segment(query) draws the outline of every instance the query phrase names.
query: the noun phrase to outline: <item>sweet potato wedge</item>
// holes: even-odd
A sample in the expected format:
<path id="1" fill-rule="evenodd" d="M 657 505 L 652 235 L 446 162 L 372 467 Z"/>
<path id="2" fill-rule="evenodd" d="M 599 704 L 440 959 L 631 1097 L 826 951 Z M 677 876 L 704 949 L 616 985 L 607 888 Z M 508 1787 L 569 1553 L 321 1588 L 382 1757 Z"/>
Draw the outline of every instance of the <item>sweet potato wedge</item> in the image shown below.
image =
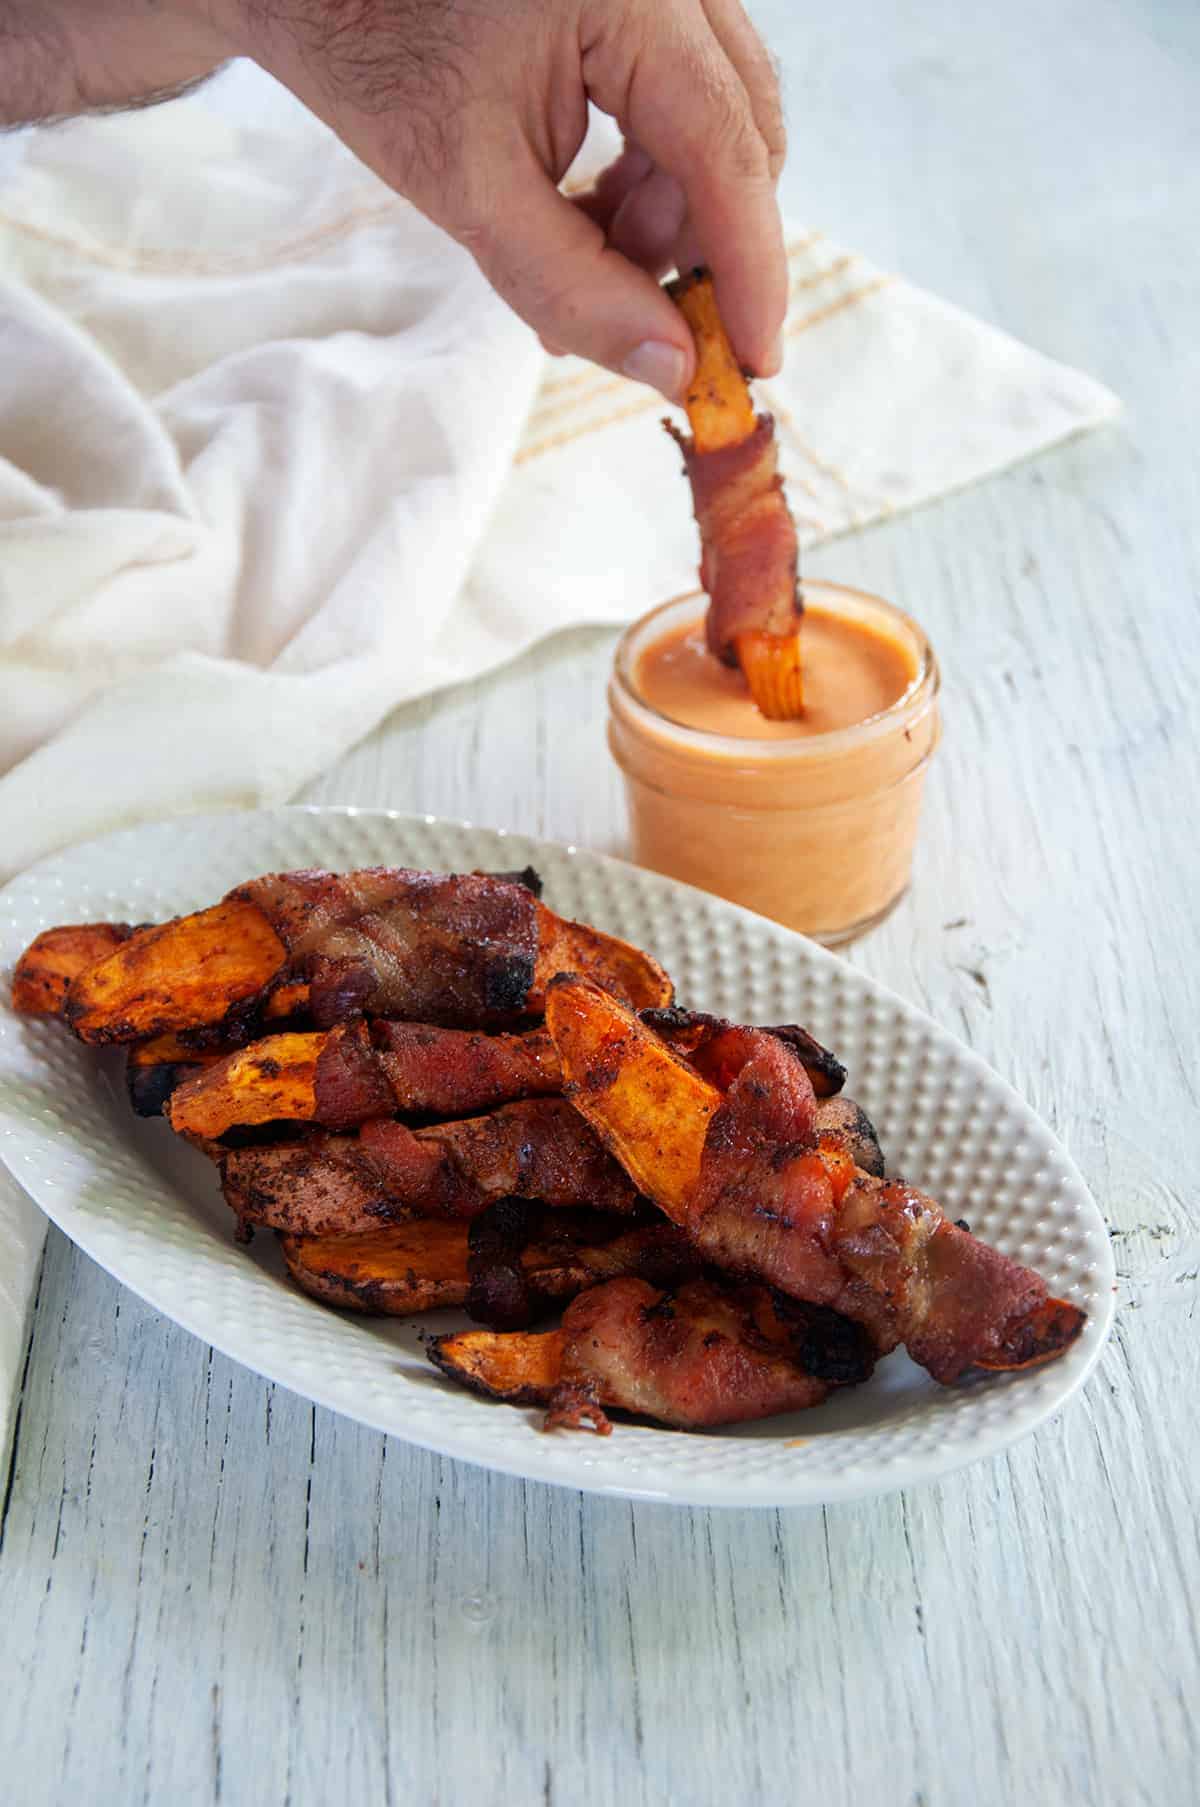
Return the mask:
<path id="1" fill-rule="evenodd" d="M 655 1009 L 670 1006 L 675 988 L 662 967 L 644 951 L 590 926 L 562 918 L 539 904 L 539 944 L 532 991 L 527 1004 L 531 1012 L 544 1011 L 547 987 L 556 975 L 569 971 L 589 977 L 634 1009 Z"/>
<path id="2" fill-rule="evenodd" d="M 562 1062 L 567 1094 L 638 1186 L 671 1216 L 682 1217 L 696 1188 L 708 1123 L 721 1104 L 721 1094 L 653 1033 L 618 1009 L 605 1010 L 601 994 L 587 984 L 567 979 L 551 987 L 546 1002 L 546 1022 Z M 603 1113 L 590 1109 L 590 1099 L 603 1091 Z"/>
<path id="3" fill-rule="evenodd" d="M 133 927 L 123 923 L 94 923 L 52 928 L 39 935 L 23 953 L 15 968 L 12 989 L 12 1007 L 23 1015 L 62 1016 L 69 986 L 85 972 L 110 955 L 134 934 Z"/>
<path id="4" fill-rule="evenodd" d="M 189 1078 L 218 1063 L 223 1057 L 221 1050 L 196 1050 L 171 1032 L 130 1046 L 126 1059 L 126 1087 L 131 1106 L 139 1117 L 152 1117 L 164 1114 L 165 1105 L 176 1089 Z"/>
<path id="5" fill-rule="evenodd" d="M 514 1404 L 546 1405 L 560 1380 L 567 1335 L 562 1329 L 541 1332 L 500 1332 L 477 1330 L 429 1339 L 426 1348 L 431 1360 L 449 1377 L 473 1391 Z"/>
<path id="6" fill-rule="evenodd" d="M 233 1007 L 261 993 L 286 960 L 285 949 L 261 911 L 250 903 L 226 902 L 139 933 L 71 981 L 64 1009 L 66 1020 L 83 1041 L 99 1043 L 128 1042 L 170 1031 L 220 1022 Z"/>
<path id="7" fill-rule="evenodd" d="M 696 346 L 696 369 L 684 401 L 697 453 L 705 453 L 738 443 L 755 431 L 756 418 L 746 379 L 738 363 L 719 312 L 712 277 L 707 271 L 693 270 L 669 283 L 666 290 L 690 326 Z"/>
<path id="8" fill-rule="evenodd" d="M 335 1307 L 377 1314 L 412 1315 L 442 1307 L 462 1307 L 469 1288 L 467 1222 L 419 1218 L 409 1223 L 352 1236 L 299 1237 L 282 1234 L 279 1242 L 290 1274 L 303 1291 Z"/>
<path id="9" fill-rule="evenodd" d="M 269 1022 L 303 1017 L 307 1010 L 310 992 L 307 982 L 289 982 L 279 986 L 271 992 L 263 1007 L 263 1018 Z"/>
<path id="10" fill-rule="evenodd" d="M 164 1109 L 174 1131 L 183 1136 L 216 1139 L 235 1127 L 248 1127 L 276 1121 L 308 1122 L 316 1118 L 315 1085 L 318 1058 L 328 1038 L 326 1032 L 273 1034 L 232 1053 L 183 1081 L 171 1095 Z"/>

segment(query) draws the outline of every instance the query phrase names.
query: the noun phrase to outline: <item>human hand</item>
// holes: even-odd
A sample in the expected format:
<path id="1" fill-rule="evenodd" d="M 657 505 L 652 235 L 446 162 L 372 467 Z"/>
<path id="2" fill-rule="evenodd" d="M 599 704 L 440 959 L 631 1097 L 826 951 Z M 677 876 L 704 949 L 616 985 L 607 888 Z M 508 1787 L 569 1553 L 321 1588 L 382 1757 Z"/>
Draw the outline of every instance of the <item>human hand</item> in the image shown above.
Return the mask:
<path id="1" fill-rule="evenodd" d="M 678 396 L 693 372 L 694 350 L 687 325 L 655 281 L 667 268 L 704 261 L 714 272 L 720 306 L 738 357 L 755 374 L 776 370 L 788 279 L 774 185 L 786 151 L 779 93 L 770 59 L 738 0 L 198 0 L 233 50 L 252 57 L 287 85 L 389 184 L 471 251 L 489 281 L 553 351 L 573 352 Z M 589 98 L 619 123 L 628 147 L 587 196 L 568 201 L 556 187 L 583 143 Z"/>

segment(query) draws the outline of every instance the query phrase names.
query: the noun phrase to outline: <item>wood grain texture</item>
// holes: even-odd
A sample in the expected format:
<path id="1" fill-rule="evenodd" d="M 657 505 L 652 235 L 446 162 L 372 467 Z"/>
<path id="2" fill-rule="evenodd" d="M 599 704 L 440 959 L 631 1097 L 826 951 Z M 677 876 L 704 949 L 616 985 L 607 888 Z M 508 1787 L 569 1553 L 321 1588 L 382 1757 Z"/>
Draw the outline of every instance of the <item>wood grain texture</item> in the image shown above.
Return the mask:
<path id="1" fill-rule="evenodd" d="M 778 0 L 755 9 L 786 61 L 794 120 L 790 210 L 1109 383 L 1128 403 L 1119 425 L 915 516 L 821 550 L 810 569 L 892 595 L 923 618 L 942 658 L 947 722 L 912 895 L 850 958 L 927 1008 L 1004 1072 L 1063 1136 L 1112 1221 L 1122 1279 L 1118 1327 L 1095 1380 L 1058 1420 L 1008 1454 L 922 1490 L 821 1513 L 688 1512 L 592 1500 L 473 1471 L 359 1430 L 235 1368 L 125 1294 L 52 1232 L 37 1312 L 0 1550 L 0 1796 L 15 1803 L 292 1803 L 739 1803 L 793 1788 L 812 1801 L 910 1807 L 1047 1802 L 1187 1807 L 1200 1797 L 1197 1488 L 1200 1005 L 1197 687 L 1200 682 L 1200 461 L 1195 430 L 1200 304 L 1200 15 L 1189 0 L 1014 0 L 1007 8 L 852 0 L 828 16 Z M 402 712 L 311 792 L 315 799 L 425 809 L 611 849 L 621 844 L 622 800 L 602 742 L 609 636 L 576 632 L 492 679 Z"/>

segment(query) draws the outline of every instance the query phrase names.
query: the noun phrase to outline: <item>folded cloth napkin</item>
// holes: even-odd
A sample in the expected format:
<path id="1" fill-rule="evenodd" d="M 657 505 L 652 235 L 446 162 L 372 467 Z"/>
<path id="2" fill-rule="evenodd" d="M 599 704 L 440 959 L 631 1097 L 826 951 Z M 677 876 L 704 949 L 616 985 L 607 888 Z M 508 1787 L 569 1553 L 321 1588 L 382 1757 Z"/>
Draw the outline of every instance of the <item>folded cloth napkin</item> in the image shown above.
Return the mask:
<path id="1" fill-rule="evenodd" d="M 485 286 L 468 257 L 364 170 L 314 121 L 250 127 L 197 99 L 126 117 L 79 121 L 29 139 L 0 199 L 0 877 L 83 835 L 175 810 L 284 801 L 403 701 L 488 670 L 562 626 L 623 621 L 695 581 L 698 548 L 675 453 L 654 422 L 665 406 L 653 393 L 576 361 L 551 362 Z M 783 464 L 806 544 L 935 497 L 1105 418 L 1117 405 L 1107 391 L 811 232 L 793 231 L 786 371 L 762 390 L 780 422 Z M 0 1181 L 0 1463 L 42 1221 L 13 1183 Z"/>

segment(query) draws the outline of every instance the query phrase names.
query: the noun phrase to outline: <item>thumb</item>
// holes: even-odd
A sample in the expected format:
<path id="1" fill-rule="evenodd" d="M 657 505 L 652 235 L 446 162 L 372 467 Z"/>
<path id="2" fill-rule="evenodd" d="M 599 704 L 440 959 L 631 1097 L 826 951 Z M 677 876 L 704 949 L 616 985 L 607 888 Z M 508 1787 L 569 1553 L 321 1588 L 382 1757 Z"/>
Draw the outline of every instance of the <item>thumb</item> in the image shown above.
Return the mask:
<path id="1" fill-rule="evenodd" d="M 471 253 L 493 287 L 545 342 L 659 389 L 670 400 L 680 396 L 694 369 L 694 346 L 687 324 L 655 280 L 607 243 L 601 227 L 559 192 L 531 152 L 524 149 L 504 173 L 488 172 L 503 203 L 488 209 L 486 217 L 470 224 L 442 222 Z"/>

